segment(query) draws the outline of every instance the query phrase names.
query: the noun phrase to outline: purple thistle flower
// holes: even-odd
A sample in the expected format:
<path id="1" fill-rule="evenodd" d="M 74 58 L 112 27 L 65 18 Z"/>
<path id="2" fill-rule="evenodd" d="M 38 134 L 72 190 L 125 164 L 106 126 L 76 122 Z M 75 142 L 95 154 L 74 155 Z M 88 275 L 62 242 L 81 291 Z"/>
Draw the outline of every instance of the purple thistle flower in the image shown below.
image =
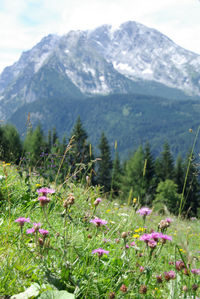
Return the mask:
<path id="1" fill-rule="evenodd" d="M 98 204 L 103 200 L 101 198 L 97 198 L 94 202 L 94 205 L 97 206 L 98 206 Z"/>
<path id="2" fill-rule="evenodd" d="M 171 218 L 166 218 L 166 220 L 169 224 L 173 221 L 172 220 Z"/>
<path id="3" fill-rule="evenodd" d="M 157 246 L 157 242 L 154 240 L 149 240 L 148 242 L 148 246 L 153 249 L 154 248 Z"/>
<path id="4" fill-rule="evenodd" d="M 167 235 L 161 234 L 160 235 L 160 239 L 161 237 L 162 241 L 166 242 L 168 239 L 168 241 L 172 241 L 172 237 Z"/>
<path id="5" fill-rule="evenodd" d="M 135 246 L 136 245 L 134 241 L 130 243 L 130 246 Z"/>
<path id="6" fill-rule="evenodd" d="M 143 234 L 140 238 L 140 240 L 145 242 L 148 243 L 151 239 L 151 237 L 152 239 L 151 234 Z"/>
<path id="7" fill-rule="evenodd" d="M 41 206 L 44 206 L 49 203 L 50 199 L 43 195 L 44 196 L 40 196 L 38 199 L 40 202 Z"/>
<path id="8" fill-rule="evenodd" d="M 97 218 L 90 220 L 90 223 L 94 223 L 97 227 L 104 225 L 108 224 L 107 223 L 107 221 L 105 220 L 103 220 L 99 218 Z"/>
<path id="9" fill-rule="evenodd" d="M 153 232 L 152 234 L 151 232 L 151 238 L 156 241 L 159 241 L 157 240 L 162 237 L 160 236 L 163 235 L 157 232 Z"/>
<path id="10" fill-rule="evenodd" d="M 39 233 L 43 235 L 43 237 L 46 237 L 49 233 L 49 231 L 44 229 L 39 229 Z"/>
<path id="11" fill-rule="evenodd" d="M 191 269 L 191 271 L 193 274 L 200 275 L 200 269 Z"/>
<path id="12" fill-rule="evenodd" d="M 93 249 L 92 254 L 93 254 L 97 253 L 100 258 L 103 254 L 104 254 L 108 255 L 109 253 L 110 252 L 101 248 L 99 248 L 94 250 Z"/>
<path id="13" fill-rule="evenodd" d="M 151 214 L 152 210 L 147 207 L 143 207 L 136 212 L 137 213 L 138 213 L 142 216 L 146 216 L 150 214 Z"/>
<path id="14" fill-rule="evenodd" d="M 36 191 L 40 194 L 41 192 L 43 196 L 47 196 L 45 195 L 50 194 L 55 193 L 55 191 L 56 190 L 45 187 L 43 187 L 39 189 Z"/>
<path id="15" fill-rule="evenodd" d="M 23 227 L 25 222 L 30 222 L 30 218 L 20 217 L 14 221 L 18 223 L 19 223 L 20 226 Z"/>
<path id="16" fill-rule="evenodd" d="M 26 232 L 28 234 L 34 234 L 35 232 L 35 228 L 33 227 L 34 228 L 27 229 Z"/>

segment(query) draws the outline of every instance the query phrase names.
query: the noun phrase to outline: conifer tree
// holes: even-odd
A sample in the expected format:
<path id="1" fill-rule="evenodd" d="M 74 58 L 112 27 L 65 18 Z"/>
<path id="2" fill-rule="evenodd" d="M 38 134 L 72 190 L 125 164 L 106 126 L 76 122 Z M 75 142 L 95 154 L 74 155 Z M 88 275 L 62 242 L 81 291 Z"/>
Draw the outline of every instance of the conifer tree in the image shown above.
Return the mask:
<path id="1" fill-rule="evenodd" d="M 100 151 L 100 157 L 99 155 L 100 160 L 98 162 L 97 179 L 98 185 L 99 183 L 102 187 L 103 186 L 105 192 L 109 192 L 111 188 L 112 172 L 112 162 L 109 144 L 107 139 L 104 133 L 102 133 L 98 147 Z"/>
<path id="2" fill-rule="evenodd" d="M 22 153 L 22 145 L 19 134 L 17 130 L 14 126 L 10 124 L 3 125 L 5 126 L 0 127 L 0 143 L 1 151 L 0 149 L 1 155 L 1 159 L 3 159 L 8 162 L 13 162 L 18 163 L 20 159 L 20 157 Z"/>
<path id="3" fill-rule="evenodd" d="M 27 133 L 27 135 L 24 142 L 24 147 L 25 151 L 29 153 L 31 161 L 30 162 L 32 166 L 40 165 L 41 161 L 41 153 L 45 150 L 46 146 L 45 139 L 43 132 L 40 125 L 39 125 L 35 128 L 34 132 L 31 128 Z"/>
<path id="4" fill-rule="evenodd" d="M 189 153 L 185 161 L 185 173 L 187 173 L 185 191 L 184 189 L 183 199 L 182 210 L 187 217 L 192 216 L 197 216 L 199 212 L 200 206 L 200 184 L 198 178 L 198 167 L 195 163 L 195 159 L 194 156 Z M 187 171 L 188 168 L 188 173 Z"/>
<path id="5" fill-rule="evenodd" d="M 183 161 L 181 156 L 179 155 L 177 158 L 175 166 L 174 175 L 174 182 L 175 182 L 177 186 L 177 190 L 179 194 L 181 194 L 183 190 L 185 175 L 185 170 Z"/>
<path id="6" fill-rule="evenodd" d="M 146 201 L 149 205 L 153 200 L 154 196 L 157 185 L 157 182 L 155 170 L 155 163 L 154 158 L 151 152 L 151 149 L 149 143 L 146 143 L 144 150 L 144 166 L 143 173 L 145 184 L 145 191 Z"/>
<path id="7" fill-rule="evenodd" d="M 159 181 L 163 181 L 167 179 L 173 180 L 174 178 L 174 165 L 173 158 L 171 153 L 169 144 L 166 142 L 165 141 L 163 148 L 163 152 L 162 152 L 160 157 L 156 159 L 156 173 L 159 180 Z"/>
<path id="8" fill-rule="evenodd" d="M 111 187 L 112 195 L 117 196 L 119 195 L 120 188 L 121 182 L 122 172 L 122 168 L 120 162 L 120 160 L 118 152 L 116 152 L 114 161 L 113 161 L 112 178 L 112 182 Z"/>
<path id="9" fill-rule="evenodd" d="M 83 173 L 86 175 L 88 162 L 89 163 L 92 159 L 92 155 L 90 152 L 90 147 L 87 140 L 88 137 L 86 132 L 79 117 L 78 118 L 76 122 L 72 131 L 71 138 L 69 139 L 73 138 L 72 147 L 68 155 L 68 162 L 70 166 L 72 175 L 77 168 L 77 167 L 82 168 L 82 171 L 78 171 L 77 177 L 80 179 L 82 177 Z"/>
<path id="10" fill-rule="evenodd" d="M 122 178 L 122 180 L 121 187 L 123 192 L 126 197 L 129 197 L 131 191 L 132 197 L 138 198 L 141 204 L 146 204 L 145 189 L 145 182 L 143 173 L 144 169 L 144 155 L 143 148 L 140 146 L 130 158 L 130 159 L 126 161 L 124 169 L 124 174 Z"/>

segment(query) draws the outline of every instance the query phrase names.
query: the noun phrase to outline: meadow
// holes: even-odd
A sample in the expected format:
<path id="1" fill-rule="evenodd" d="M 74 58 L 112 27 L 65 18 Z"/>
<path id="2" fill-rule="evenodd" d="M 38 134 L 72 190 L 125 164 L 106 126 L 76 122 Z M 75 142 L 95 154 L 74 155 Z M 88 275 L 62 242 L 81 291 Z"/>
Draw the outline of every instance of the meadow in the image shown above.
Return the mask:
<path id="1" fill-rule="evenodd" d="M 157 215 L 153 208 L 141 207 L 136 197 L 128 204 L 128 199 L 124 200 L 123 204 L 117 200 L 109 200 L 98 186 L 91 186 L 87 179 L 78 183 L 73 177 L 67 179 L 63 184 L 47 183 L 44 178 L 36 173 L 32 172 L 28 176 L 20 175 L 16 166 L 9 163 L 0 162 L 0 207 L 1 211 L 0 222 L 0 258 L 1 262 L 0 273 L 0 298 L 78 298 L 86 298 L 90 299 L 103 298 L 200 298 L 199 282 L 200 274 L 200 231 L 199 220 L 195 218 L 185 220 L 169 214 L 167 210 L 163 215 Z"/>

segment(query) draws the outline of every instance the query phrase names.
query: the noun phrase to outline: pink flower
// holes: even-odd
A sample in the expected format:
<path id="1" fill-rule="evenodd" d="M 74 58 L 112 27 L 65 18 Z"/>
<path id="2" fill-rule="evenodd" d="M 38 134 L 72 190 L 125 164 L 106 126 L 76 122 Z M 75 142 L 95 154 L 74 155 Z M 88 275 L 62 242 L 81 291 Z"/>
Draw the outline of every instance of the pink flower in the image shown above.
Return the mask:
<path id="1" fill-rule="evenodd" d="M 38 199 L 40 202 L 41 206 L 44 206 L 49 203 L 50 199 L 43 195 L 44 196 L 40 196 Z"/>
<path id="2" fill-rule="evenodd" d="M 43 187 L 39 189 L 36 191 L 40 194 L 41 192 L 43 196 L 45 196 L 49 193 L 50 194 L 55 193 L 55 191 L 56 190 L 45 187 Z"/>
<path id="3" fill-rule="evenodd" d="M 137 213 L 138 213 L 142 216 L 146 216 L 150 214 L 151 214 L 152 210 L 147 207 L 143 207 L 136 212 Z"/>
<path id="4" fill-rule="evenodd" d="M 159 238 L 161 238 L 161 234 L 157 232 L 153 232 L 152 234 L 151 232 L 151 238 L 155 240 L 156 241 L 158 241 Z"/>
<path id="5" fill-rule="evenodd" d="M 164 276 L 166 281 L 169 281 L 171 279 L 175 279 L 176 275 L 174 271 L 170 270 L 172 271 L 166 272 L 164 272 Z"/>
<path id="6" fill-rule="evenodd" d="M 135 246 L 136 245 L 134 241 L 130 243 L 130 246 Z"/>
<path id="7" fill-rule="evenodd" d="M 151 234 L 143 234 L 140 238 L 140 240 L 145 242 L 148 243 L 151 239 L 151 237 L 152 239 Z"/>
<path id="8" fill-rule="evenodd" d="M 193 274 L 200 275 L 200 269 L 191 269 L 191 271 Z"/>
<path id="9" fill-rule="evenodd" d="M 148 242 L 148 246 L 153 249 L 154 248 L 157 246 L 157 242 L 154 240 L 149 240 Z"/>
<path id="10" fill-rule="evenodd" d="M 173 221 L 172 220 L 171 218 L 166 218 L 166 220 L 169 224 Z"/>
<path id="11" fill-rule="evenodd" d="M 23 227 L 25 222 L 30 222 L 30 218 L 19 217 L 19 218 L 14 221 L 17 222 L 18 222 L 21 227 Z"/>
<path id="12" fill-rule="evenodd" d="M 101 198 L 97 198 L 94 202 L 94 205 L 97 206 L 98 206 L 98 204 L 103 200 Z"/>
<path id="13" fill-rule="evenodd" d="M 28 234 L 34 234 L 35 232 L 35 228 L 33 227 L 34 228 L 27 229 L 26 232 Z"/>
<path id="14" fill-rule="evenodd" d="M 44 229 L 39 229 L 39 233 L 43 235 L 43 237 L 46 237 L 49 233 L 49 231 Z"/>
<path id="15" fill-rule="evenodd" d="M 100 258 L 103 254 L 107 254 L 108 256 L 109 252 L 110 251 L 107 251 L 101 248 L 100 248 L 93 250 L 92 253 L 93 254 L 97 253 Z"/>
<path id="16" fill-rule="evenodd" d="M 160 237 L 164 242 L 165 243 L 168 239 L 168 241 L 172 241 L 172 237 L 167 235 L 161 234 L 160 233 Z"/>
<path id="17" fill-rule="evenodd" d="M 95 219 L 90 220 L 90 223 L 94 223 L 97 227 L 104 225 L 108 224 L 106 223 L 108 222 L 99 218 L 95 218 Z"/>

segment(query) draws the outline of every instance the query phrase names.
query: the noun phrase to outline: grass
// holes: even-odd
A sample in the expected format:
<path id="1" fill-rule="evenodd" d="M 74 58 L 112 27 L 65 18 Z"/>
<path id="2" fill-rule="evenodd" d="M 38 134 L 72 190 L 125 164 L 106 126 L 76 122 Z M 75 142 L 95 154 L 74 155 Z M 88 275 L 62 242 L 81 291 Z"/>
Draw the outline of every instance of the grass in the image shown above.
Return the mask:
<path id="1" fill-rule="evenodd" d="M 28 180 L 20 176 L 14 166 L 0 162 L 0 236 L 0 259 L 1 263 L 0 272 L 0 298 L 8 298 L 12 295 L 26 291 L 31 286 L 37 284 L 39 292 L 33 293 L 27 298 L 59 298 L 62 293 L 63 298 L 85 298 L 89 299 L 100 298 L 198 298 L 200 294 L 198 286 L 200 275 L 192 273 L 193 269 L 200 269 L 200 227 L 198 219 L 186 220 L 168 215 L 158 215 L 153 212 L 145 218 L 135 212 L 140 208 L 136 202 L 129 205 L 107 200 L 98 187 L 93 187 L 70 180 L 64 186 L 53 184 L 49 187 L 55 189 L 55 193 L 49 195 L 50 202 L 43 207 L 38 200 L 37 189 L 46 185 L 42 177 L 32 174 Z M 172 237 L 172 241 L 167 241 L 164 245 L 160 237 L 154 249 L 139 239 L 142 235 L 157 232 L 159 223 L 168 217 L 172 219 L 170 226 L 166 228 L 164 233 Z M 34 222 L 41 222 L 41 228 L 48 230 L 50 234 L 45 238 L 38 232 L 34 234 L 27 234 L 26 230 L 32 228 Z M 31 222 L 25 224 L 20 231 L 20 225 L 14 221 L 20 217 L 29 217 Z M 90 221 L 96 217 L 106 220 L 107 224 L 98 227 Z M 92 252 L 99 247 L 110 253 L 101 255 Z M 180 270 L 176 264 L 177 260 L 182 262 Z M 100 197 L 102 201 L 95 205 L 95 200 Z M 68 199 L 74 197 L 74 202 Z M 62 290 L 66 291 L 63 296 Z M 125 199 L 126 204 L 129 199 Z M 173 274 L 171 278 L 169 273 Z"/>

